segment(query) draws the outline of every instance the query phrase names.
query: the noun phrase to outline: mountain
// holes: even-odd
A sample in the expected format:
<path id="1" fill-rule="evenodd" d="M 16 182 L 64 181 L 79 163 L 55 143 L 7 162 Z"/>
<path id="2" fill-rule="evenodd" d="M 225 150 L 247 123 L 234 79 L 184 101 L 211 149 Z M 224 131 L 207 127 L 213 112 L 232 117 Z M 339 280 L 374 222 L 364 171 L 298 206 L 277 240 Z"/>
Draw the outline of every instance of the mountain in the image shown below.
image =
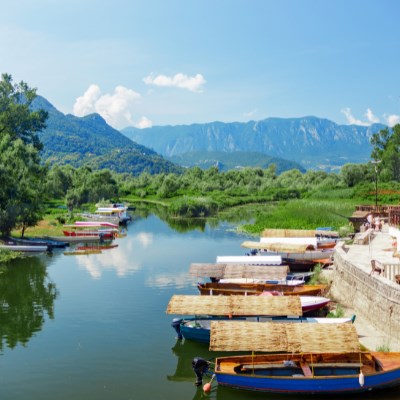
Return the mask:
<path id="1" fill-rule="evenodd" d="M 70 164 L 76 167 L 86 165 L 96 169 L 107 168 L 119 172 L 125 172 L 137 175 L 144 171 L 151 173 L 168 172 L 178 172 L 183 171 L 181 167 L 165 159 L 154 151 L 142 145 L 135 143 L 120 132 L 109 126 L 99 114 L 93 114 L 80 118 L 69 114 L 65 115 L 59 111 L 43 97 L 38 96 L 33 103 L 33 109 L 43 109 L 48 112 L 47 128 L 38 135 L 44 146 L 42 153 L 42 160 L 51 164 Z"/>
<path id="2" fill-rule="evenodd" d="M 218 122 L 199 124 L 172 126 L 157 126 L 140 130 L 132 127 L 125 128 L 121 132 L 134 141 L 155 150 L 160 154 L 167 157 L 173 157 L 187 153 L 195 152 L 216 151 L 230 153 L 239 151 L 246 152 L 256 152 L 297 162 L 307 168 L 318 168 L 326 170 L 333 170 L 346 163 L 359 163 L 369 161 L 371 151 L 370 136 L 386 126 L 379 124 L 374 124 L 370 126 L 346 125 L 339 125 L 329 120 L 310 116 L 299 118 L 270 118 L 259 121 L 251 121 L 244 123 L 226 123 Z"/>
<path id="3" fill-rule="evenodd" d="M 210 151 L 210 152 L 195 151 L 174 156 L 167 158 L 171 161 L 177 164 L 187 167 L 197 166 L 203 169 L 207 169 L 213 166 L 218 166 L 220 171 L 224 171 L 246 167 L 259 167 L 265 169 L 271 164 L 275 164 L 277 174 L 290 169 L 297 169 L 304 173 L 306 168 L 295 162 L 265 155 L 265 154 L 254 152 L 233 152 L 229 153 L 225 152 Z"/>

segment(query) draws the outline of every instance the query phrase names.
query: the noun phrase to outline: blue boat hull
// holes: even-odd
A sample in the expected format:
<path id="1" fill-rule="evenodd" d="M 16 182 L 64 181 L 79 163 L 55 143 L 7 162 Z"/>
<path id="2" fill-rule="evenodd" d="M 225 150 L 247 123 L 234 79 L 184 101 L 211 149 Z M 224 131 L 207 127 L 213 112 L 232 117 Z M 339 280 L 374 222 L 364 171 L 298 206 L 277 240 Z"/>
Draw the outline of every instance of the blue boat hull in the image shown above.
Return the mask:
<path id="1" fill-rule="evenodd" d="M 388 372 L 384 372 L 364 377 L 364 385 L 361 387 L 358 375 L 323 377 L 306 377 L 302 376 L 296 377 L 283 377 L 269 376 L 267 377 L 254 375 L 248 376 L 236 374 L 228 374 L 216 372 L 216 378 L 219 385 L 238 389 L 255 391 L 273 393 L 300 394 L 313 394 L 358 393 L 367 392 L 395 387 L 400 385 L 400 371 L 399 369 Z"/>

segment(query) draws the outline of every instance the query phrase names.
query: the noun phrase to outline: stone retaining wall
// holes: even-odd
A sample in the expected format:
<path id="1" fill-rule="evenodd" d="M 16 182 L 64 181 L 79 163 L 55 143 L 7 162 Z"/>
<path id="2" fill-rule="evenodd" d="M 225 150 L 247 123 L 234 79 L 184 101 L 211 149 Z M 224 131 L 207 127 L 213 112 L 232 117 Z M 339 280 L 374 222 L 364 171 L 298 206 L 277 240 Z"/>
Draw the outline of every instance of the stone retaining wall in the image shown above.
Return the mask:
<path id="1" fill-rule="evenodd" d="M 335 258 L 334 263 L 335 267 L 331 289 L 331 294 L 335 300 L 342 304 L 351 308 L 355 311 L 356 315 L 360 315 L 370 322 L 372 326 L 390 337 L 390 341 L 393 341 L 397 346 L 400 342 L 400 285 L 397 284 L 376 274 L 370 275 L 351 263 L 347 257 L 342 246 L 338 245 L 335 252 Z"/>

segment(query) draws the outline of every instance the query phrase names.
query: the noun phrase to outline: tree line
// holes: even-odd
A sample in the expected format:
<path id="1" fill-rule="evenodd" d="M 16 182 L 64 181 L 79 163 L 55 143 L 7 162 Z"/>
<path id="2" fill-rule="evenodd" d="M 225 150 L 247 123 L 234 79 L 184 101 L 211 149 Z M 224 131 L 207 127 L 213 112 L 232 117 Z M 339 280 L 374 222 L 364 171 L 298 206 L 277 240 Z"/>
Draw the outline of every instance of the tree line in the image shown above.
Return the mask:
<path id="1" fill-rule="evenodd" d="M 36 225 L 44 216 L 46 201 L 53 199 L 63 200 L 70 211 L 89 203 L 95 203 L 104 199 L 116 201 L 122 198 L 149 199 L 161 199 L 170 205 L 170 212 L 176 215 L 193 216 L 206 216 L 224 207 L 253 202 L 276 201 L 303 197 L 314 191 L 326 192 L 336 189 L 356 188 L 361 185 L 373 185 L 378 179 L 390 185 L 400 181 L 400 125 L 382 130 L 371 137 L 372 149 L 371 158 L 375 163 L 344 165 L 339 173 L 330 173 L 310 170 L 304 173 L 294 169 L 278 174 L 273 164 L 266 168 L 247 168 L 222 172 L 215 166 L 203 171 L 198 167 L 189 168 L 182 173 L 161 173 L 152 175 L 143 171 L 138 177 L 128 173 L 117 173 L 106 169 L 98 170 L 86 165 L 77 168 L 69 165 L 58 166 L 40 163 L 43 146 L 39 139 L 39 133 L 46 127 L 47 113 L 42 110 L 33 110 L 31 106 L 37 91 L 23 82 L 14 84 L 11 75 L 2 74 L 0 85 L 0 233 L 7 236 L 15 228 L 21 229 L 23 234 L 27 227 Z"/>

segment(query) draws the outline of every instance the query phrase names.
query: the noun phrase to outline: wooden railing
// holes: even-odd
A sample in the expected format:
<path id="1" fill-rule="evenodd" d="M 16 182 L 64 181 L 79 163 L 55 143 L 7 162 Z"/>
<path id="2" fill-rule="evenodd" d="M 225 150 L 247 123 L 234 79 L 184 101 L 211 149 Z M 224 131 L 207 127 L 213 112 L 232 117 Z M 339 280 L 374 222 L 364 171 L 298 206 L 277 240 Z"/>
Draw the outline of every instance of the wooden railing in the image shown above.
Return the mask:
<path id="1" fill-rule="evenodd" d="M 389 226 L 396 227 L 400 227 L 400 206 L 390 206 L 388 212 L 388 220 Z"/>
<path id="2" fill-rule="evenodd" d="M 371 205 L 358 205 L 355 210 L 360 211 L 369 212 L 374 215 L 378 215 L 386 221 L 388 222 L 389 226 L 396 227 L 400 228 L 400 205 L 377 205 L 379 206 Z"/>

